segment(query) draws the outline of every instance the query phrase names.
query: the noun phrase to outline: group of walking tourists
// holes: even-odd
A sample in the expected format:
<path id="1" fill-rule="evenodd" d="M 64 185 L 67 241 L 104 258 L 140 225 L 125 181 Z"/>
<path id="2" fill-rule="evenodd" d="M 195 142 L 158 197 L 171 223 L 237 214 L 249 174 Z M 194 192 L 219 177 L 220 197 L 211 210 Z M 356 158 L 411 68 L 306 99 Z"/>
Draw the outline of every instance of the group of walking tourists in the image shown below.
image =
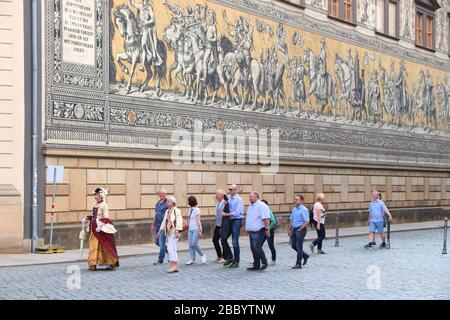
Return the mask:
<path id="1" fill-rule="evenodd" d="M 167 253 L 171 267 L 166 272 L 173 273 L 179 272 L 179 258 L 177 252 L 177 243 L 183 233 L 187 233 L 188 237 L 190 259 L 184 264 L 191 265 L 196 263 L 197 253 L 203 265 L 208 259 L 199 245 L 199 240 L 203 235 L 201 213 L 195 195 L 187 198 L 189 207 L 187 219 L 184 219 L 174 196 L 168 196 L 165 189 L 161 189 L 158 193 L 159 198 L 155 206 L 155 215 L 151 230 L 154 242 L 160 249 L 158 259 L 153 265 L 159 265 L 164 263 L 164 259 Z M 238 191 L 238 187 L 235 183 L 228 187 L 228 193 L 221 189 L 216 191 L 215 224 L 212 240 L 217 257 L 212 261 L 228 268 L 238 268 L 240 264 L 240 238 L 244 215 L 244 202 Z M 249 204 L 245 218 L 245 229 L 248 235 L 253 259 L 252 266 L 246 269 L 250 271 L 259 271 L 264 270 L 270 265 L 276 265 L 275 230 L 280 226 L 266 199 L 260 199 L 259 192 L 253 191 L 248 194 Z M 98 187 L 94 192 L 96 203 L 93 208 L 92 214 L 82 219 L 89 222 L 89 256 L 88 260 L 89 270 L 93 271 L 99 268 L 111 270 L 119 266 L 119 260 L 114 239 L 114 235 L 117 231 L 109 218 L 106 200 L 107 190 Z M 306 265 L 309 258 L 303 247 L 308 225 L 314 228 L 317 233 L 317 237 L 309 246 L 311 252 L 322 255 L 326 253 L 322 247 L 326 234 L 325 230 L 326 222 L 326 211 L 323 204 L 326 196 L 322 193 L 318 193 L 311 212 L 304 204 L 305 199 L 303 195 L 296 195 L 294 199 L 294 207 L 291 212 L 288 232 L 291 247 L 296 253 L 296 262 L 292 269 L 299 269 Z M 375 190 L 372 194 L 372 200 L 369 206 L 369 243 L 363 247 L 368 249 L 376 246 L 375 233 L 379 233 L 382 240 L 381 248 L 386 248 L 385 237 L 383 232 L 386 218 L 392 222 L 392 216 L 385 204 L 381 199 L 381 194 Z M 267 241 L 271 254 L 271 260 L 269 264 L 262 245 Z M 232 251 L 228 242 L 231 235 Z"/>

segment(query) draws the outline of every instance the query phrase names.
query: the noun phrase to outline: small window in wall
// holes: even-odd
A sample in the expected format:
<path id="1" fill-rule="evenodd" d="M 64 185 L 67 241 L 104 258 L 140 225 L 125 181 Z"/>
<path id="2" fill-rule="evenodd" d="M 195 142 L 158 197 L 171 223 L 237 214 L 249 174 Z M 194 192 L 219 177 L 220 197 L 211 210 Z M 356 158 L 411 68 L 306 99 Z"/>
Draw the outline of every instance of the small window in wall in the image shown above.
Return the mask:
<path id="1" fill-rule="evenodd" d="M 389 0 L 388 11 L 388 33 L 391 37 L 395 37 L 398 38 L 398 29 L 399 22 L 398 24 L 399 18 L 399 8 L 398 1 L 396 0 Z"/>
<path id="2" fill-rule="evenodd" d="M 376 6 L 377 5 L 376 10 L 377 8 L 376 15 L 376 22 L 377 20 L 376 28 L 377 32 L 381 33 L 385 33 L 385 0 L 377 0 Z"/>
<path id="3" fill-rule="evenodd" d="M 434 17 L 427 15 L 426 18 L 426 23 L 425 34 L 426 38 L 425 45 L 427 48 L 433 49 L 434 47 L 434 43 L 433 39 L 434 35 Z"/>
<path id="4" fill-rule="evenodd" d="M 415 37 L 417 46 L 418 45 L 422 45 L 423 43 L 423 13 L 419 12 L 417 12 L 416 15 L 416 23 L 415 21 L 416 29 L 416 35 Z"/>
<path id="5" fill-rule="evenodd" d="M 377 32 L 395 38 L 399 38 L 399 0 L 377 0 L 376 4 L 377 6 L 376 16 L 377 24 L 376 28 Z"/>
<path id="6" fill-rule="evenodd" d="M 287 3 L 298 7 L 305 8 L 305 0 L 278 0 L 281 2 Z"/>
<path id="7" fill-rule="evenodd" d="M 329 16 L 352 24 L 356 24 L 356 0 L 329 0 Z"/>
<path id="8" fill-rule="evenodd" d="M 416 5 L 415 32 L 415 40 L 416 46 L 435 51 L 435 11 L 440 8 L 439 3 L 435 0 L 415 0 Z"/>
<path id="9" fill-rule="evenodd" d="M 343 1 L 344 13 L 344 20 L 348 22 L 353 22 L 353 0 L 345 0 Z"/>
<path id="10" fill-rule="evenodd" d="M 339 0 L 329 0 L 329 15 L 336 18 L 339 18 Z"/>

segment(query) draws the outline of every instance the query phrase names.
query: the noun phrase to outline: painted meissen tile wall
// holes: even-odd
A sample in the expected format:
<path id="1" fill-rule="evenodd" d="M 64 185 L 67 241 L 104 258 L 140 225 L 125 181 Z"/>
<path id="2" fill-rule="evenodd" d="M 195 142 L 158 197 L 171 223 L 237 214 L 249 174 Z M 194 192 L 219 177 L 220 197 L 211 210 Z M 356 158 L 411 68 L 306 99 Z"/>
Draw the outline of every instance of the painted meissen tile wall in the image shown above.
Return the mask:
<path id="1" fill-rule="evenodd" d="M 55 93 L 48 97 L 44 141 L 49 143 L 87 141 L 95 145 L 124 146 L 171 148 L 167 129 L 175 127 L 191 128 L 200 110 L 206 127 L 225 129 L 236 126 L 245 129 L 257 126 L 262 128 L 283 127 L 283 138 L 301 138 L 309 133 L 297 129 L 299 125 L 318 129 L 324 123 L 338 124 L 371 133 L 375 131 L 415 133 L 429 137 L 447 136 L 449 125 L 448 79 L 449 57 L 438 57 L 440 52 L 432 53 L 374 34 L 373 18 L 374 2 L 356 1 L 358 15 L 356 28 L 325 17 L 327 2 L 322 2 L 321 16 L 311 10 L 321 1 L 306 3 L 306 10 L 277 1 L 228 0 L 190 3 L 152 2 L 151 9 L 157 16 L 152 36 L 157 40 L 154 63 L 139 64 L 140 53 L 134 62 L 129 51 L 130 45 L 141 41 L 140 37 L 127 35 L 127 26 L 136 25 L 130 32 L 139 33 L 137 10 L 129 1 L 110 1 L 107 6 L 100 1 L 90 0 L 96 30 L 87 60 L 68 53 L 72 48 L 63 41 L 64 33 L 62 8 L 66 0 L 48 1 L 48 15 L 56 18 L 47 27 L 47 57 L 53 63 L 47 63 L 47 91 Z M 204 27 L 196 27 L 194 7 L 203 26 L 210 26 L 212 35 L 221 40 L 211 45 L 213 49 L 206 48 Z M 191 60 L 199 54 L 209 77 L 202 76 L 202 64 L 185 64 L 183 59 Z M 74 90 L 80 90 L 79 100 L 59 99 L 58 93 L 74 94 Z M 441 39 L 446 32 L 436 32 L 437 48 L 447 46 Z M 242 65 L 234 71 L 228 60 L 241 59 Z M 415 19 L 400 19 L 403 30 Z M 186 28 L 186 18 L 190 14 L 194 24 Z M 179 46 L 186 38 L 190 48 Z M 391 142 L 380 138 L 385 146 Z M 240 78 L 248 82 L 244 87 Z M 287 126 L 279 126 L 281 120 Z"/>
<path id="2" fill-rule="evenodd" d="M 76 224 L 81 216 L 90 210 L 90 193 L 97 184 L 109 189 L 112 214 L 131 229 L 150 221 L 158 187 L 165 187 L 184 201 L 187 194 L 196 194 L 205 213 L 212 216 L 214 190 L 232 182 L 241 184 L 244 192 L 257 188 L 272 203 L 277 213 L 287 212 L 295 192 L 306 193 L 310 203 L 315 192 L 325 191 L 331 210 L 357 211 L 365 208 L 372 189 L 381 189 L 393 208 L 422 208 L 428 213 L 448 207 L 450 152 L 449 77 L 450 66 L 445 42 L 439 50 L 441 35 L 436 34 L 436 52 L 416 48 L 414 44 L 414 6 L 408 7 L 410 19 L 401 19 L 400 42 L 375 33 L 374 1 L 358 1 L 356 27 L 328 18 L 326 1 L 306 1 L 306 9 L 276 1 L 238 0 L 199 1 L 195 0 L 150 1 L 148 7 L 141 7 L 142 0 L 82 0 L 86 20 L 81 41 L 66 42 L 78 32 L 65 29 L 65 9 L 74 7 L 72 0 L 47 0 L 43 6 L 46 13 L 45 36 L 45 106 L 43 143 L 46 165 L 59 164 L 67 168 L 65 182 L 58 187 L 57 220 L 59 224 Z M 256 131 L 279 128 L 282 166 L 278 175 L 265 178 L 258 173 L 259 167 L 250 164 L 176 166 L 170 161 L 171 133 L 176 129 L 192 130 L 196 120 L 201 120 L 203 129 Z M 154 17 L 154 22 L 143 31 L 139 11 Z M 146 235 L 129 231 L 129 242 L 143 241 Z M 144 51 L 141 46 L 143 36 L 147 37 Z M 47 186 L 47 208 L 51 189 Z"/>

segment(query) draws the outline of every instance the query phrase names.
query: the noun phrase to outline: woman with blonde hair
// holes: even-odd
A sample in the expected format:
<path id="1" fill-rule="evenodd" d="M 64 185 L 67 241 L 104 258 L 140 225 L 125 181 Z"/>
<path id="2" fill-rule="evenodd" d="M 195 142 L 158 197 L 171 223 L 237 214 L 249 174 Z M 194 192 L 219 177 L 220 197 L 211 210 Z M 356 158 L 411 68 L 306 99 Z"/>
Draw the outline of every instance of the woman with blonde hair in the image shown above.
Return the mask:
<path id="1" fill-rule="evenodd" d="M 325 210 L 323 206 L 323 202 L 325 198 L 324 193 L 320 193 L 316 195 L 316 202 L 313 208 L 313 223 L 317 233 L 317 238 L 311 243 L 310 248 L 313 253 L 316 245 L 319 248 L 317 253 L 322 254 L 326 254 L 326 252 L 322 250 L 322 243 L 325 238 Z"/>
<path id="2" fill-rule="evenodd" d="M 166 235 L 167 248 L 169 255 L 169 260 L 172 266 L 166 271 L 169 273 L 179 272 L 178 263 L 177 247 L 176 246 L 182 230 L 183 230 L 183 219 L 181 214 L 181 210 L 177 208 L 176 203 L 176 198 L 170 195 L 167 199 L 167 207 L 160 230 L 157 235 L 158 239 L 161 232 L 164 231 Z"/>
<path id="3" fill-rule="evenodd" d="M 109 218 L 108 207 L 106 200 L 107 191 L 102 188 L 96 188 L 94 192 L 96 203 L 93 208 L 92 214 L 87 216 L 83 219 L 84 221 L 89 220 L 89 252 L 88 261 L 89 271 L 96 271 L 98 266 L 106 266 L 106 270 L 112 270 L 119 266 L 119 259 L 114 238 L 114 235 L 117 231 Z"/>

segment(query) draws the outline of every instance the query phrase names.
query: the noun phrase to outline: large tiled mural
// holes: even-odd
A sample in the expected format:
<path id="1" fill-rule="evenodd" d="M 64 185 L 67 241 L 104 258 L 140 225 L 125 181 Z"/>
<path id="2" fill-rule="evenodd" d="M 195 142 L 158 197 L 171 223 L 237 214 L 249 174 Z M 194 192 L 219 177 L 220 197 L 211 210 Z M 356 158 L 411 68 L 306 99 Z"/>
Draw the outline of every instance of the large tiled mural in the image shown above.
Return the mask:
<path id="1" fill-rule="evenodd" d="M 116 82 L 110 85 L 111 93 L 181 103 L 181 108 L 187 108 L 194 103 L 209 108 L 237 109 L 296 117 L 379 127 L 395 127 L 400 130 L 417 131 L 447 131 L 450 123 L 449 107 L 450 95 L 449 72 L 429 67 L 322 36 L 282 23 L 265 19 L 212 2 L 184 0 L 157 1 L 125 0 L 114 0 L 111 12 L 111 23 L 115 27 L 111 41 L 113 58 L 111 71 Z"/>
<path id="2" fill-rule="evenodd" d="M 195 119 L 201 119 L 205 128 L 227 129 L 238 128 L 279 128 L 281 140 L 291 149 L 306 143 L 335 146 L 369 147 L 374 145 L 385 150 L 440 153 L 449 152 L 450 108 L 450 63 L 448 59 L 438 58 L 428 53 L 406 48 L 396 43 L 343 27 L 338 22 L 320 21 L 308 16 L 300 9 L 257 0 L 46 0 L 46 108 L 44 141 L 51 143 L 160 147 L 170 136 L 169 130 L 175 128 L 191 129 Z M 371 27 L 374 1 L 361 1 L 358 10 L 359 24 Z M 408 36 L 412 21 L 408 18 L 402 20 L 401 34 Z M 321 11 L 327 1 L 312 1 L 307 2 Z"/>

